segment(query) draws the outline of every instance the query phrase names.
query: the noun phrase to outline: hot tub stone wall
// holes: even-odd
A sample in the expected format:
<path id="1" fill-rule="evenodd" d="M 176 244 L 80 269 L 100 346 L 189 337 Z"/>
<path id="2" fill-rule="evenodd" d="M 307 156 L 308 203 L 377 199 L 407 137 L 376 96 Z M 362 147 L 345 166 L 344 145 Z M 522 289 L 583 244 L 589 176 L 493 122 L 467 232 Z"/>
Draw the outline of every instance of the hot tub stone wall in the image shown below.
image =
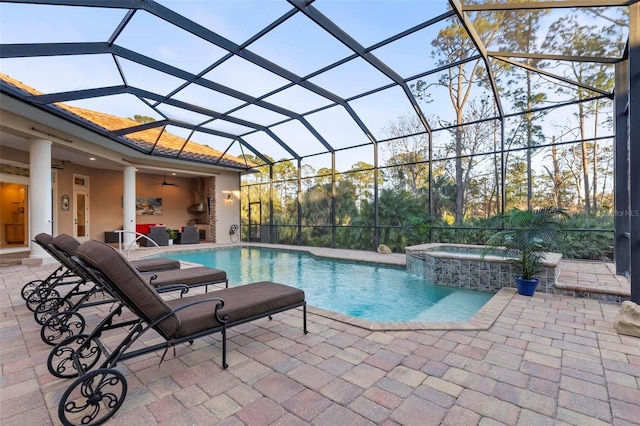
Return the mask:
<path id="1" fill-rule="evenodd" d="M 423 277 L 427 281 L 435 284 L 472 290 L 495 293 L 504 287 L 515 287 L 515 274 L 511 265 L 506 259 L 496 256 L 486 256 L 484 260 L 480 257 L 484 246 L 477 246 L 446 244 L 429 244 L 418 246 L 406 247 L 406 259 L 407 271 Z M 560 273 L 559 262 L 562 256 L 551 252 L 547 257 L 556 262 L 547 263 L 541 272 L 536 276 L 540 281 L 537 291 L 548 293 L 554 293 L 554 286 Z M 440 251 L 443 247 L 447 251 Z"/>

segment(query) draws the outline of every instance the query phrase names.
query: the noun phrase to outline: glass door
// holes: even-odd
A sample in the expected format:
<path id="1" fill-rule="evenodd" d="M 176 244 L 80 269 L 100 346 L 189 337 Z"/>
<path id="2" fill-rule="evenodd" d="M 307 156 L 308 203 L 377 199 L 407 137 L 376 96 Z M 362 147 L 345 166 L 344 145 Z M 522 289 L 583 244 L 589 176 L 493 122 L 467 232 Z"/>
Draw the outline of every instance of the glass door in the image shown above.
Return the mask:
<path id="1" fill-rule="evenodd" d="M 74 237 L 80 241 L 82 241 L 89 239 L 88 206 L 88 194 L 84 191 L 76 191 L 75 194 L 74 227 Z"/>
<path id="2" fill-rule="evenodd" d="M 5 182 L 0 182 L 0 249 L 8 249 L 23 248 L 28 246 L 28 186 L 19 183 Z"/>
<path id="3" fill-rule="evenodd" d="M 74 175 L 74 206 L 73 210 L 74 220 L 74 237 L 80 241 L 85 241 L 89 240 L 90 233 L 89 224 L 89 192 L 88 177 L 76 175 Z"/>

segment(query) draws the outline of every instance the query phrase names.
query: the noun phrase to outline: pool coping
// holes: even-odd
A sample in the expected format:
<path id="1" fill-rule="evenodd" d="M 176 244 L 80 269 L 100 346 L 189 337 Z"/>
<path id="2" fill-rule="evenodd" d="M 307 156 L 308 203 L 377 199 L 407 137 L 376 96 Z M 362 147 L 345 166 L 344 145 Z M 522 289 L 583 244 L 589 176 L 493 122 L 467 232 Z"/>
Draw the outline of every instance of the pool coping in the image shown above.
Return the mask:
<path id="1" fill-rule="evenodd" d="M 448 252 L 440 252 L 434 249 L 442 247 L 451 247 L 463 249 L 474 249 L 476 250 L 487 247 L 486 245 L 462 244 L 452 243 L 428 243 L 424 244 L 416 245 L 405 247 L 405 253 L 410 252 L 428 252 L 431 257 L 449 257 L 454 253 Z M 544 267 L 559 267 L 563 257 L 562 253 L 550 252 L 544 252 L 544 256 L 541 265 Z M 514 259 L 502 256 L 494 253 L 483 255 L 479 255 L 484 259 L 504 263 L 510 263 Z M 461 251 L 455 253 L 456 258 L 463 259 L 470 259 L 474 260 L 478 258 L 478 254 Z M 489 247 L 493 250 L 500 250 L 496 247 Z"/>
<path id="2" fill-rule="evenodd" d="M 405 253 L 401 253 L 381 254 L 381 253 L 357 250 L 325 248 L 306 246 L 297 246 L 278 244 L 277 245 L 265 243 L 239 242 L 241 243 L 219 244 L 202 244 L 192 247 L 171 246 L 167 251 L 167 246 L 163 246 L 159 251 L 156 248 L 153 255 L 169 252 L 187 252 L 236 247 L 253 247 L 266 248 L 271 250 L 292 251 L 300 251 L 305 252 L 315 257 L 379 264 L 406 267 L 406 257 Z"/>
<path id="3" fill-rule="evenodd" d="M 379 322 L 367 320 L 308 305 L 307 308 L 308 312 L 333 320 L 361 328 L 373 331 L 407 331 L 430 330 L 486 330 L 490 328 L 512 299 L 517 295 L 517 291 L 512 288 L 503 288 L 498 293 L 494 294 L 470 320 L 457 322 L 426 322 L 418 321 L 396 322 Z"/>
<path id="4" fill-rule="evenodd" d="M 470 320 L 457 322 L 428 322 L 418 321 L 396 322 L 378 322 L 355 317 L 310 305 L 307 305 L 307 312 L 316 315 L 329 319 L 372 331 L 407 331 L 430 330 L 485 330 L 489 329 L 517 293 L 516 289 L 504 287 L 492 296 Z M 300 246 L 278 245 L 277 250 L 303 251 L 317 257 L 398 266 L 406 266 L 406 259 L 405 254 L 382 254 L 375 252 L 371 252 L 342 249 L 334 249 Z M 248 243 L 244 243 L 208 245 L 204 248 L 202 244 L 197 247 L 179 247 L 172 250 L 155 250 L 153 255 L 171 252 L 188 252 L 235 247 L 258 247 L 274 249 L 273 244 L 255 243 Z M 189 266 L 196 266 L 197 264 L 189 262 Z"/>

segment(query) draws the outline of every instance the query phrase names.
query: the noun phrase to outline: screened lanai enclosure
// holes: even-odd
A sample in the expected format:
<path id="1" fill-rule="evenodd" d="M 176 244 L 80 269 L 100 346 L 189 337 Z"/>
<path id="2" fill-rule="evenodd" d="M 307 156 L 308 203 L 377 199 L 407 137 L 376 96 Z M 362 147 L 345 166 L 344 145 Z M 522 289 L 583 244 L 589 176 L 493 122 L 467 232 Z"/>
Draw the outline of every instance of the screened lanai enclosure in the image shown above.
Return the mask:
<path id="1" fill-rule="evenodd" d="M 433 241 L 480 244 L 503 226 L 499 215 L 511 210 L 553 206 L 565 209 L 567 236 L 559 250 L 568 258 L 615 260 L 619 274 L 640 263 L 640 174 L 632 165 L 640 162 L 637 136 L 640 62 L 637 3 L 625 0 L 509 1 L 300 0 L 256 1 L 36 0 L 1 2 L 1 71 L 45 92 L 34 96 L 3 83 L 2 92 L 59 115 L 70 115 L 55 105 L 59 102 L 118 115 L 144 117 L 138 126 L 108 131 L 86 121 L 79 124 L 148 155 L 182 158 L 189 143 L 208 144 L 224 155 L 189 160 L 219 165 L 227 154 L 245 159 L 241 186 L 242 240 L 373 250 L 381 243 L 400 253 L 408 245 Z M 183 149 L 164 147 L 161 135 L 154 145 L 136 140 L 136 132 L 153 128 L 184 139 Z M 56 31 L 40 32 L 32 18 L 45 15 L 56 23 Z M 90 80 L 67 78 L 70 70 L 92 76 Z"/>

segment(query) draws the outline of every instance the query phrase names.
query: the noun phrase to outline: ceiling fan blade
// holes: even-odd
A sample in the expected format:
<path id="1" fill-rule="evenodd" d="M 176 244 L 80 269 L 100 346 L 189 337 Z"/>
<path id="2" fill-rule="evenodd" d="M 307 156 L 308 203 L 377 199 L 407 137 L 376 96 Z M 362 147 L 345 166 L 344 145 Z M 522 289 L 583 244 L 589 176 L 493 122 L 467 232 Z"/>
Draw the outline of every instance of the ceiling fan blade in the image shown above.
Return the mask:
<path id="1" fill-rule="evenodd" d="M 173 183 L 168 183 L 166 180 L 166 174 L 163 174 L 163 182 L 161 184 L 162 187 L 167 186 L 174 186 L 178 187 L 180 185 Z"/>

